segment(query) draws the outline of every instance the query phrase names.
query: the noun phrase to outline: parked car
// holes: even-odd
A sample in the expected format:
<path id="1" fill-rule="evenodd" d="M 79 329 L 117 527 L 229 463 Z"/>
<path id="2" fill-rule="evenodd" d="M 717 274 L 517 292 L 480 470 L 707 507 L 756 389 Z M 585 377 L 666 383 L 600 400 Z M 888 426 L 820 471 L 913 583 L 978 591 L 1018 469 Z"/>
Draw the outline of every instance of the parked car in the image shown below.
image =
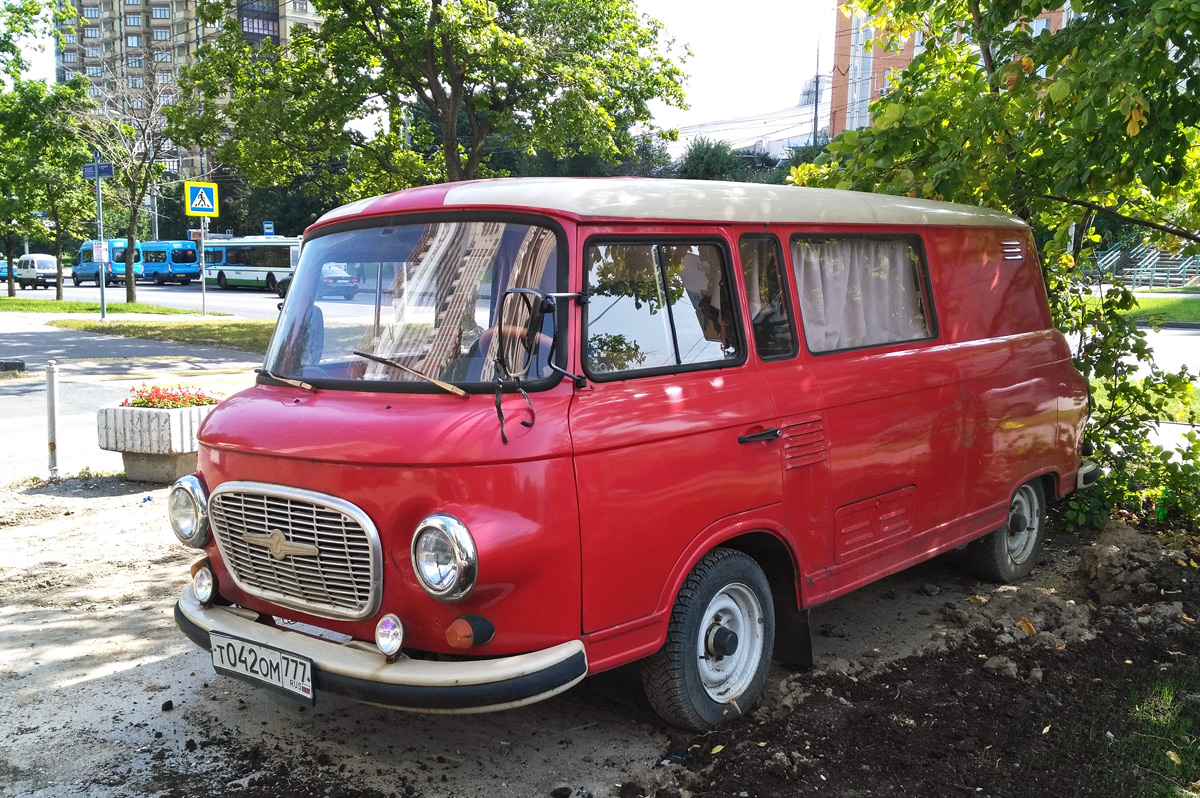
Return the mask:
<path id="1" fill-rule="evenodd" d="M 55 286 L 57 279 L 57 262 L 55 256 L 43 254 L 26 254 L 19 259 L 16 266 L 15 278 L 22 289 Z"/>
<path id="2" fill-rule="evenodd" d="M 859 587 L 959 547 L 978 575 L 1000 583 L 1021 580 L 1036 565 L 1046 532 L 1046 505 L 1094 482 L 1099 467 L 1084 459 L 1089 390 L 1052 322 L 1032 228 L 1018 218 L 985 208 L 854 192 L 708 181 L 537 178 L 488 180 L 411 189 L 332 210 L 306 230 L 303 251 L 256 384 L 217 406 L 199 431 L 198 470 L 175 483 L 167 503 L 173 532 L 200 555 L 174 612 L 182 633 L 210 653 L 212 668 L 310 704 L 325 693 L 413 711 L 472 712 L 517 707 L 561 693 L 588 675 L 640 661 L 649 705 L 670 723 L 699 731 L 748 713 L 763 689 L 772 658 L 800 668 L 812 664 L 808 610 Z M 349 261 L 393 276 L 366 301 L 326 311 L 315 296 Z"/>
<path id="3" fill-rule="evenodd" d="M 323 264 L 320 281 L 317 292 L 318 297 L 334 294 L 339 295 L 348 300 L 352 299 L 357 295 L 358 287 L 358 280 L 346 270 L 342 264 Z M 279 297 L 285 297 L 293 282 L 293 275 L 288 275 L 279 279 L 276 285 L 276 290 Z"/>

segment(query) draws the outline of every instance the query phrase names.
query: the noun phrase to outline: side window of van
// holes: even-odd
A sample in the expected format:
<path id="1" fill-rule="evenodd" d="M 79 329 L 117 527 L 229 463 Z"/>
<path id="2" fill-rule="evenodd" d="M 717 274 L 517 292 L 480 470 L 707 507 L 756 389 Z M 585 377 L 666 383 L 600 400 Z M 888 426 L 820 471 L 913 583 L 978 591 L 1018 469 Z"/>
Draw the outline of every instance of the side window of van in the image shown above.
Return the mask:
<path id="1" fill-rule="evenodd" d="M 774 236 L 748 235 L 740 239 L 739 246 L 741 263 L 756 349 L 761 359 L 766 360 L 785 358 L 796 354 L 797 344 L 784 275 L 782 253 L 778 239 Z"/>
<path id="2" fill-rule="evenodd" d="M 796 237 L 790 243 L 803 326 L 809 348 L 814 354 L 925 339 L 933 336 L 932 314 L 929 307 L 925 267 L 916 241 L 911 238 L 851 236 L 837 237 Z"/>
<path id="3" fill-rule="evenodd" d="M 166 262 L 166 251 L 152 250 L 144 250 L 144 259 L 146 263 L 157 263 Z"/>
<path id="4" fill-rule="evenodd" d="M 591 243 L 586 252 L 588 302 L 585 365 L 589 374 L 598 375 L 653 370 L 673 371 L 737 360 L 743 356 L 725 263 L 721 249 L 714 244 L 678 242 Z"/>

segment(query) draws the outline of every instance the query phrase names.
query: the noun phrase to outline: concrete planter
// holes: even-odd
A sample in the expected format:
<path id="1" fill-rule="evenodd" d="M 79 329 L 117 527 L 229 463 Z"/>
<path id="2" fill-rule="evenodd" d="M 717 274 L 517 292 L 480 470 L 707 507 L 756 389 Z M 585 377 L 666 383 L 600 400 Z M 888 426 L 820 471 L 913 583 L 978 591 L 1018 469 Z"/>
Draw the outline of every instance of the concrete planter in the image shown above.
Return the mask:
<path id="1" fill-rule="evenodd" d="M 101 449 L 122 452 L 127 480 L 168 483 L 195 470 L 197 462 L 197 431 L 215 404 L 181 408 L 163 409 L 118 406 L 101 408 L 97 413 L 98 444 Z"/>

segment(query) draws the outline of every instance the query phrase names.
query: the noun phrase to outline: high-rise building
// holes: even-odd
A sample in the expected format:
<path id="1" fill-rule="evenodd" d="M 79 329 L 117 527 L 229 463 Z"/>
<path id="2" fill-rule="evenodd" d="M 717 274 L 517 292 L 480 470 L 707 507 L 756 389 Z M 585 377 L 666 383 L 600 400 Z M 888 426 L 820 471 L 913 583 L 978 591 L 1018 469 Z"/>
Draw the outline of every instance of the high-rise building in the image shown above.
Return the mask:
<path id="1" fill-rule="evenodd" d="M 77 15 L 71 31 L 65 32 L 55 51 L 56 78 L 60 83 L 80 73 L 90 81 L 89 92 L 105 113 L 118 117 L 151 117 L 175 101 L 178 67 L 193 64 L 199 47 L 213 39 L 219 28 L 203 24 L 196 18 L 196 0 L 69 0 Z M 310 7 L 309 0 L 238 0 L 236 18 L 247 41 L 254 45 L 267 39 L 285 44 L 295 26 L 315 27 L 321 19 Z M 200 167 L 194 154 L 167 147 L 160 158 L 168 170 L 181 175 L 195 174 Z"/>

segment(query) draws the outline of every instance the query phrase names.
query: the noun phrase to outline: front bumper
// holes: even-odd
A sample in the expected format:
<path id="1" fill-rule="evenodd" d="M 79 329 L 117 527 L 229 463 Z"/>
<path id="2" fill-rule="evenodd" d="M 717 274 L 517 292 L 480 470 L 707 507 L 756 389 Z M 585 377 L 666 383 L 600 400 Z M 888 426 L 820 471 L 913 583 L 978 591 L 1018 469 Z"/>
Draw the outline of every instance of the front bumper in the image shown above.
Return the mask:
<path id="1" fill-rule="evenodd" d="M 313 660 L 313 692 L 338 694 L 357 701 L 406 710 L 437 713 L 460 713 L 483 712 L 517 707 L 543 700 L 571 688 L 587 675 L 587 658 L 582 642 L 576 639 L 541 651 L 507 657 L 456 662 L 401 659 L 389 664 L 375 647 L 360 642 L 336 643 L 259 622 L 257 613 L 240 608 L 201 605 L 188 586 L 175 607 L 175 621 L 187 637 L 206 650 L 211 650 L 209 634 L 215 632 L 278 648 Z"/>
<path id="2" fill-rule="evenodd" d="M 1096 462 L 1089 460 L 1083 460 L 1077 473 L 1076 482 L 1076 489 L 1082 489 L 1088 487 L 1097 481 L 1101 473 L 1100 467 Z"/>

